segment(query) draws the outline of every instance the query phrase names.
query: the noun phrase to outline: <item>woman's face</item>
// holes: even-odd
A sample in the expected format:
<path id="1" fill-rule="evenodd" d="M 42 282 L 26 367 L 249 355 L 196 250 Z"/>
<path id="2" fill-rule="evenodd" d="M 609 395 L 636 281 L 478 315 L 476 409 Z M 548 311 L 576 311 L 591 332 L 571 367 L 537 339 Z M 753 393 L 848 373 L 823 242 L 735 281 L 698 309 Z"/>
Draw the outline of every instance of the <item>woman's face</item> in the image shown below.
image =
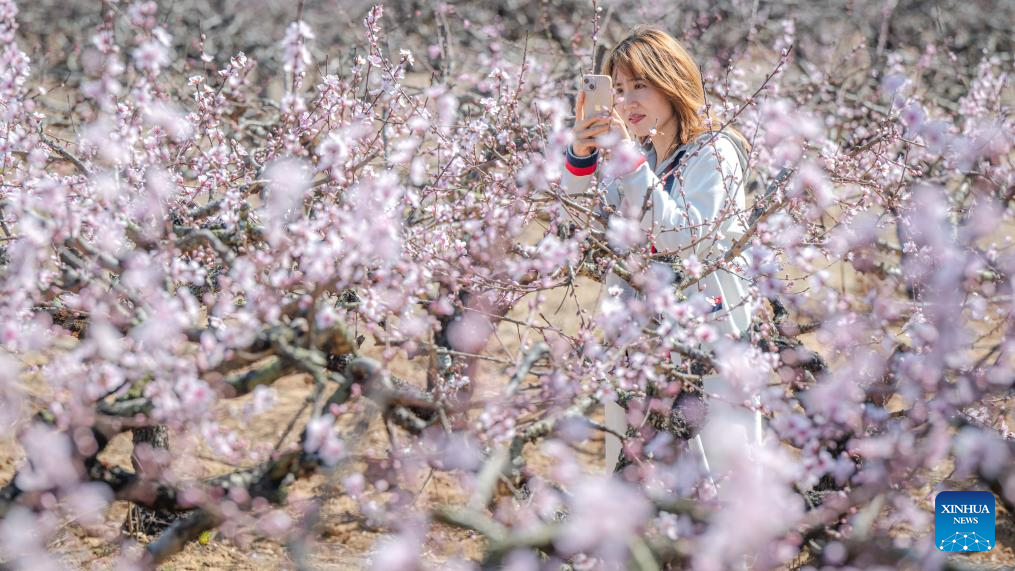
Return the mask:
<path id="1" fill-rule="evenodd" d="M 629 69 L 622 67 L 617 70 L 614 82 L 617 109 L 625 121 L 629 132 L 640 138 L 647 136 L 654 127 L 661 134 L 673 130 L 675 118 L 672 107 L 663 92 L 653 86 L 645 79 L 632 76 Z"/>

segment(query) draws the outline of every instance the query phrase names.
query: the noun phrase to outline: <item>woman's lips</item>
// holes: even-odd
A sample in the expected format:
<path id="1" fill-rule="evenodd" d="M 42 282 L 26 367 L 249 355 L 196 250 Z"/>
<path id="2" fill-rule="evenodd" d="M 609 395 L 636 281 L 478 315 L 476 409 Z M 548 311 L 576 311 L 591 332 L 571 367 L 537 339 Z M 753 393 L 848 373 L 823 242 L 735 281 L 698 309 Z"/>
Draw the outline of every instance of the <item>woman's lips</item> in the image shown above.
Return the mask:
<path id="1" fill-rule="evenodd" d="M 629 117 L 629 121 L 633 124 L 636 124 L 642 120 L 646 116 L 638 114 L 634 114 Z"/>

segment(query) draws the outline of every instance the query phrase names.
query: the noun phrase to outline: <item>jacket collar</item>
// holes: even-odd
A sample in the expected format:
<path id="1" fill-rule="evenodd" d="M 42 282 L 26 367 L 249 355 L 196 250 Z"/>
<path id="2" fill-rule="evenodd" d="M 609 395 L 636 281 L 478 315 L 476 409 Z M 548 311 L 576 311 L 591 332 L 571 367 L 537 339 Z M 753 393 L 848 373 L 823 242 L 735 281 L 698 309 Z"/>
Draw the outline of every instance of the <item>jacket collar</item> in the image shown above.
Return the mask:
<path id="1" fill-rule="evenodd" d="M 658 162 L 654 148 L 650 140 L 646 145 L 642 147 L 645 154 L 648 165 L 657 176 L 661 173 L 662 169 L 667 168 L 676 156 L 690 145 L 694 143 L 694 140 L 689 142 L 674 149 L 662 162 Z"/>

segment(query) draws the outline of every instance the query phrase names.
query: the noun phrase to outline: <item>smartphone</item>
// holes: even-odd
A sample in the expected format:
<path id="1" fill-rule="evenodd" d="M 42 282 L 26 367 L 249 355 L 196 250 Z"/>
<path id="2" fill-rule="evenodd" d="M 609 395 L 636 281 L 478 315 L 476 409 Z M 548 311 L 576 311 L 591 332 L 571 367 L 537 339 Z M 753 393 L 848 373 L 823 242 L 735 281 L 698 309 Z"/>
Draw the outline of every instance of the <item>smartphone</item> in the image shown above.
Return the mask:
<path id="1" fill-rule="evenodd" d="M 583 106 L 584 117 L 588 118 L 594 115 L 612 112 L 613 104 L 613 95 L 612 80 L 610 76 L 606 75 L 584 75 L 582 88 L 585 93 L 585 98 Z"/>

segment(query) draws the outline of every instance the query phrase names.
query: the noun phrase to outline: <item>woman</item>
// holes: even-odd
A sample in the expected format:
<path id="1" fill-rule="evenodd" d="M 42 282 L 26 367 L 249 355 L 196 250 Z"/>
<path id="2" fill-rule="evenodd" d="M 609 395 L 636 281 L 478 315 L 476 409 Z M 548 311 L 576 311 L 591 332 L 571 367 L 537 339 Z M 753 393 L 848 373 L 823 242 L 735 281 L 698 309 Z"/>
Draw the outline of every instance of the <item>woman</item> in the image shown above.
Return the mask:
<path id="1" fill-rule="evenodd" d="M 747 216 L 743 184 L 746 159 L 743 136 L 729 128 L 719 132 L 711 130 L 698 111 L 705 107 L 704 87 L 698 67 L 684 48 L 673 37 L 653 27 L 638 27 L 622 40 L 607 56 L 603 73 L 611 76 L 615 90 L 615 107 L 610 115 L 585 118 L 582 112 L 584 93 L 579 93 L 572 145 L 568 150 L 562 185 L 568 195 L 587 191 L 601 160 L 600 142 L 619 137 L 621 148 L 614 147 L 615 160 L 629 168 L 610 168 L 606 201 L 620 213 L 640 219 L 640 228 L 651 236 L 653 251 L 687 260 L 692 256 L 709 265 L 723 256 L 745 232 Z M 747 302 L 748 281 L 727 269 L 717 269 L 683 292 L 689 299 L 703 296 L 712 309 L 705 318 L 721 336 L 737 337 L 751 325 L 753 307 Z M 695 441 L 707 469 L 726 462 L 724 456 L 739 453 L 737 439 L 731 451 L 729 421 L 743 428 L 739 441 L 752 432 L 754 441 L 760 441 L 760 416 L 722 402 L 722 398 L 710 400 L 708 422 Z M 606 425 L 621 434 L 627 427 L 624 409 L 612 402 L 606 404 Z M 607 434 L 606 469 L 612 472 L 620 450 L 620 440 Z M 724 395 L 728 388 L 716 374 L 705 378 L 704 391 Z M 620 286 L 623 298 L 637 295 L 634 289 L 613 273 L 606 277 L 606 286 Z M 716 342 L 706 342 L 701 348 L 711 350 Z M 640 151 L 632 159 L 630 148 Z M 646 194 L 651 199 L 646 209 Z M 735 402 L 741 400 L 728 393 Z"/>

